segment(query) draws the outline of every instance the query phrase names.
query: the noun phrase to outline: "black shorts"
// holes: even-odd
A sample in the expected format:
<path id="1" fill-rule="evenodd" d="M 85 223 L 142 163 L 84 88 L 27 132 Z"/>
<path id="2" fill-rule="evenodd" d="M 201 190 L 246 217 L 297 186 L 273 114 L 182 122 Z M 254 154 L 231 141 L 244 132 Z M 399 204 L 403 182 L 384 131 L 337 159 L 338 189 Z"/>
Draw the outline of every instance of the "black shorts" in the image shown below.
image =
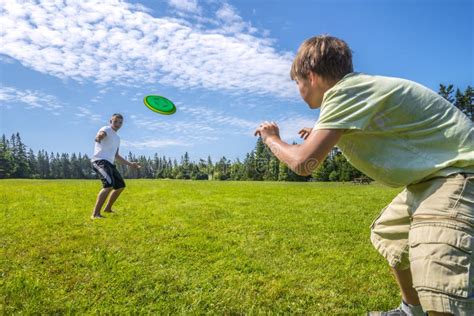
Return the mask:
<path id="1" fill-rule="evenodd" d="M 98 160 L 92 162 L 92 166 L 94 170 L 100 178 L 103 184 L 103 188 L 107 188 L 112 187 L 115 189 L 125 188 L 125 183 L 120 173 L 113 164 L 106 160 Z"/>

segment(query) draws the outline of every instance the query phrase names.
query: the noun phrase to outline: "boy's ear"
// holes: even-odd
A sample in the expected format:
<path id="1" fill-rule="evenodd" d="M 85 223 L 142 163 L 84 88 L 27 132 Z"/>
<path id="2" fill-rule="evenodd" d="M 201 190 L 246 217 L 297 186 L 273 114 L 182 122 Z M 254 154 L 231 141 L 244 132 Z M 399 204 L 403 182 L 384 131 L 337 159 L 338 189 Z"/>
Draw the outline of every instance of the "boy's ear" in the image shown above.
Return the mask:
<path id="1" fill-rule="evenodd" d="M 317 75 L 311 71 L 309 71 L 308 78 L 310 82 L 310 83 L 312 86 L 316 83 Z"/>

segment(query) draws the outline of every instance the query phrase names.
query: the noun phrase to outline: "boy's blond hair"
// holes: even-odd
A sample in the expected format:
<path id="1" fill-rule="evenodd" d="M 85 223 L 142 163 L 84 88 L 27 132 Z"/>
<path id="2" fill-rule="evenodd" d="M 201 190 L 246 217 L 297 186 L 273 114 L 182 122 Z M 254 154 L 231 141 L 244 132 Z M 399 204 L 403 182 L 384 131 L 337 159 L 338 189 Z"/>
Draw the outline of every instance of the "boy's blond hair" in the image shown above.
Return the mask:
<path id="1" fill-rule="evenodd" d="M 353 72 L 352 57 L 352 53 L 347 43 L 340 39 L 327 35 L 319 35 L 306 40 L 300 47 L 291 67 L 290 75 L 292 80 L 301 79 L 306 79 L 311 71 L 326 80 L 339 80 L 349 73 Z"/>

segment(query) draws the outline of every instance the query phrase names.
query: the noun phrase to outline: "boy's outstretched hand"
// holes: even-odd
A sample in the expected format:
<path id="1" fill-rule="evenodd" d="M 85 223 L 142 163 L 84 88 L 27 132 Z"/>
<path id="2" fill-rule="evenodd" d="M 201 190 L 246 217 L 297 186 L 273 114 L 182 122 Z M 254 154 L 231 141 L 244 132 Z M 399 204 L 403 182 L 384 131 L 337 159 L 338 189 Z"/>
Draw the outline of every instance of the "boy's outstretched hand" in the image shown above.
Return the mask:
<path id="1" fill-rule="evenodd" d="M 259 136 L 263 139 L 264 144 L 268 138 L 275 137 L 280 138 L 279 132 L 279 128 L 275 122 L 271 122 L 265 121 L 255 130 L 254 136 Z"/>
<path id="2" fill-rule="evenodd" d="M 298 133 L 302 139 L 303 138 L 305 141 L 311 133 L 312 129 L 313 128 L 304 127 L 306 128 L 302 128 Z"/>

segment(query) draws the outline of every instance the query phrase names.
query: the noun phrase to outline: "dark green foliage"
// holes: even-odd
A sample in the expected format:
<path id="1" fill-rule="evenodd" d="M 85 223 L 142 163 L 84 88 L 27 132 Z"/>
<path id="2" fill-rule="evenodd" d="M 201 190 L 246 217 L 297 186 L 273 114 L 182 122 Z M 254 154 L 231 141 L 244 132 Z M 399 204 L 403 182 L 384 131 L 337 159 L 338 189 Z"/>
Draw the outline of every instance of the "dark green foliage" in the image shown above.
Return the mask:
<path id="1" fill-rule="evenodd" d="M 468 85 L 463 94 L 459 88 L 458 88 L 454 94 L 454 89 L 452 84 L 446 86 L 440 83 L 440 87 L 438 93 L 447 100 L 459 109 L 469 118 L 474 122 L 474 88 Z"/>
<path id="2" fill-rule="evenodd" d="M 118 163 L 117 168 L 124 178 L 133 179 L 145 178 L 150 179 L 214 180 L 255 181 L 309 181 L 311 177 L 299 176 L 276 158 L 268 147 L 258 138 L 254 150 L 247 154 L 243 162 L 238 159 L 231 161 L 224 156 L 214 164 L 210 156 L 206 159 L 200 159 L 198 163 L 191 161 L 187 151 L 181 158 L 179 162 L 163 156 L 154 155 L 153 159 L 143 156 L 136 156 L 129 152 L 126 160 L 139 162 L 142 168 L 134 169 Z M 0 145 L 0 178 L 30 178 L 53 179 L 92 179 L 98 177 L 92 170 L 89 156 L 80 154 L 50 153 L 40 149 L 36 156 L 31 149 L 27 151 L 26 147 L 21 141 L 19 133 L 12 135 L 10 142 L 3 136 Z M 362 174 L 352 167 L 335 147 L 329 156 L 313 174 L 312 178 L 317 181 L 351 181 L 354 177 L 358 177 Z"/>

